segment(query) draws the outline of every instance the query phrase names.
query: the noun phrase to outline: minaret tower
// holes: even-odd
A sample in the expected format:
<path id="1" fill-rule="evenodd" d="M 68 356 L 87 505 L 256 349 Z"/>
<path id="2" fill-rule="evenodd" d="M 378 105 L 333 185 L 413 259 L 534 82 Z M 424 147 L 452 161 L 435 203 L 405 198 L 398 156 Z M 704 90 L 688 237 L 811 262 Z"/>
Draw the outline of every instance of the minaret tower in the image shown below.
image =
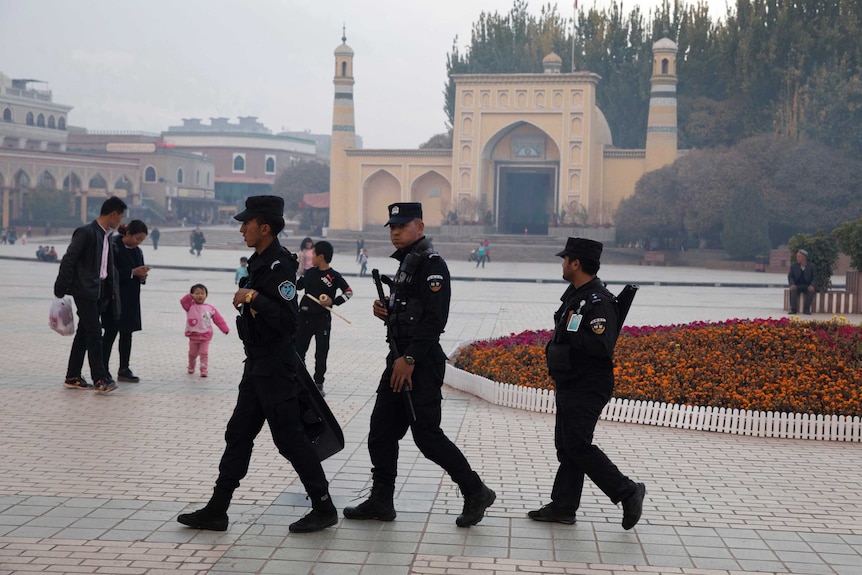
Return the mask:
<path id="1" fill-rule="evenodd" d="M 651 171 L 672 163 L 677 159 L 677 103 L 676 88 L 677 84 L 676 63 L 678 48 L 675 42 L 665 37 L 653 44 L 653 63 L 646 146 L 646 170 Z"/>
<path id="2" fill-rule="evenodd" d="M 356 146 L 354 118 L 353 91 L 354 82 L 353 71 L 353 62 L 354 52 L 346 43 L 346 27 L 343 31 L 342 42 L 334 51 L 335 61 L 333 120 L 331 138 L 330 163 L 330 209 L 329 226 L 341 229 L 352 229 L 348 214 L 349 206 L 347 184 L 347 160 L 345 151 Z"/>

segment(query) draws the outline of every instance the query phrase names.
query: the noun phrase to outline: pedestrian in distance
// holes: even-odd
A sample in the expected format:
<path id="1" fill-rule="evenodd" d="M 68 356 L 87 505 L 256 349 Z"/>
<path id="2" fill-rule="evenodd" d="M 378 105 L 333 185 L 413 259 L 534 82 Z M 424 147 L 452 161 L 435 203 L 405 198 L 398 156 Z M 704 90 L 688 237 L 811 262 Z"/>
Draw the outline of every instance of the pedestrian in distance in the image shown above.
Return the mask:
<path id="1" fill-rule="evenodd" d="M 324 385 L 327 360 L 330 344 L 331 322 L 331 308 L 345 303 L 353 296 L 353 291 L 342 275 L 330 266 L 333 255 L 333 247 L 329 242 L 321 241 L 314 244 L 313 267 L 297 280 L 297 290 L 304 290 L 305 294 L 299 304 L 299 324 L 296 336 L 297 352 L 304 362 L 311 339 L 315 339 L 315 360 L 313 380 L 321 394 L 325 396 Z M 336 295 L 340 289 L 342 295 Z"/>
<path id="2" fill-rule="evenodd" d="M 243 255 L 240 259 L 240 264 L 235 273 L 235 285 L 239 285 L 242 279 L 248 277 L 248 258 Z"/>
<path id="3" fill-rule="evenodd" d="M 480 264 L 484 269 L 486 258 L 486 249 L 483 243 L 481 241 L 478 246 L 476 251 L 477 255 L 477 259 L 476 268 L 478 268 Z"/>
<path id="4" fill-rule="evenodd" d="M 366 249 L 362 248 L 360 252 L 358 261 L 360 265 L 359 277 L 365 277 L 367 274 L 367 270 L 368 258 Z"/>
<path id="5" fill-rule="evenodd" d="M 208 356 L 209 346 L 214 333 L 213 323 L 225 334 L 229 334 L 229 329 L 225 321 L 216 308 L 206 302 L 208 295 L 208 289 L 202 284 L 196 284 L 191 287 L 190 292 L 181 298 L 180 303 L 187 315 L 186 319 L 185 336 L 189 338 L 188 365 L 188 374 L 194 374 L 197 361 L 200 357 L 200 377 L 208 377 Z"/>
<path id="6" fill-rule="evenodd" d="M 66 252 L 61 261 L 54 287 L 54 297 L 61 298 L 67 294 L 72 296 L 75 302 L 79 321 L 70 352 L 64 383 L 65 388 L 86 390 L 93 389 L 100 393 L 109 393 L 117 388 L 116 382 L 109 376 L 103 356 L 102 319 L 103 314 L 111 314 L 113 319 L 118 319 L 120 314 L 119 286 L 110 239 L 111 232 L 119 227 L 127 207 L 123 200 L 113 196 L 103 201 L 99 216 L 90 223 L 75 230 Z M 94 384 L 90 385 L 82 376 L 82 371 L 85 353 L 86 354 Z"/>
<path id="7" fill-rule="evenodd" d="M 646 490 L 643 483 L 637 483 L 625 476 L 593 441 L 594 430 L 603 409 L 612 396 L 614 384 L 613 353 L 621 325 L 617 301 L 596 275 L 599 269 L 602 244 L 589 239 L 569 238 L 564 249 L 555 255 L 562 258 L 563 279 L 570 283 L 561 298 L 562 304 L 556 312 L 554 333 L 546 348 L 546 359 L 550 375 L 555 382 L 556 414 L 555 443 L 559 465 L 551 494 L 551 502 L 537 510 L 528 512 L 528 517 L 536 521 L 575 524 L 586 475 L 615 503 L 623 503 L 622 527 L 629 531 L 640 519 Z"/>
<path id="8" fill-rule="evenodd" d="M 298 255 L 299 259 L 299 264 L 298 275 L 301 276 L 314 265 L 313 260 L 314 253 L 313 249 L 314 243 L 310 237 L 306 237 L 301 241 L 300 250 Z"/>
<path id="9" fill-rule="evenodd" d="M 203 248 L 204 243 L 206 243 L 206 239 L 200 227 L 196 227 L 190 235 L 190 253 L 195 254 L 199 257 Z"/>
<path id="10" fill-rule="evenodd" d="M 458 527 L 469 527 L 483 520 L 486 509 L 494 503 L 497 494 L 482 482 L 463 454 L 441 429 L 442 387 L 447 356 L 438 342 L 448 320 L 451 294 L 450 274 L 446 264 L 425 236 L 421 203 L 395 203 L 388 206 L 390 239 L 397 251 L 391 256 L 400 263 L 386 304 L 378 299 L 373 304 L 373 315 L 387 324 L 387 335 L 391 350 L 377 389 L 377 395 L 371 418 L 368 445 L 372 466 L 372 484 L 370 497 L 359 505 L 343 509 L 347 519 L 391 521 L 395 519 L 394 490 L 397 473 L 398 443 L 410 429 L 417 446 L 424 456 L 444 469 L 459 487 L 464 497 L 463 510 L 456 520 Z"/>
<path id="11" fill-rule="evenodd" d="M 356 261 L 359 262 L 360 255 L 362 251 L 364 248 L 364 240 L 362 236 L 359 236 L 356 241 Z"/>
<path id="12" fill-rule="evenodd" d="M 130 370 L 130 359 L 132 347 L 132 333 L 142 329 L 140 293 L 141 286 L 145 284 L 151 267 L 145 265 L 143 253 L 139 246 L 147 237 L 147 226 L 142 220 L 133 220 L 120 226 L 111 241 L 118 280 L 121 312 L 119 319 L 115 320 L 112 316 L 108 315 L 104 318 L 103 353 L 105 363 L 110 379 L 110 359 L 114 342 L 119 334 L 119 367 L 117 375 L 118 381 L 136 383 L 141 379 Z"/>
<path id="13" fill-rule="evenodd" d="M 226 445 L 219 467 L 219 473 L 212 497 L 204 508 L 178 516 L 179 523 L 195 528 L 222 531 L 227 529 L 229 521 L 227 513 L 233 493 L 247 473 L 255 438 L 266 421 L 279 452 L 293 465 L 311 501 L 312 511 L 288 526 L 290 532 L 309 532 L 322 530 L 338 523 L 338 514 L 329 494 L 328 483 L 319 458 L 303 429 L 297 392 L 297 371 L 299 367 L 294 341 L 298 320 L 296 289 L 297 257 L 281 246 L 277 238 L 284 225 L 283 215 L 284 199 L 277 196 L 251 196 L 246 199 L 246 209 L 234 217 L 242 223 L 240 229 L 247 246 L 255 250 L 249 260 L 249 279 L 234 293 L 233 304 L 240 312 L 237 322 L 237 331 L 243 343 L 246 357 L 236 405 L 225 432 Z"/>
<path id="14" fill-rule="evenodd" d="M 150 234 L 150 237 L 153 245 L 153 249 L 157 251 L 161 233 L 157 226 L 154 226 Z"/>

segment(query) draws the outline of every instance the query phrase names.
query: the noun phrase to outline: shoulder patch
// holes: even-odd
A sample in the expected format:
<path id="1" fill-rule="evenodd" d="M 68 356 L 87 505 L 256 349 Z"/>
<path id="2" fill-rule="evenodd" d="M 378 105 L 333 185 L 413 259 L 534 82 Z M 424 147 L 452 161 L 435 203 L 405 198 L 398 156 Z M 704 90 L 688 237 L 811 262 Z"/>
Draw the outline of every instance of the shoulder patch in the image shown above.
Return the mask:
<path id="1" fill-rule="evenodd" d="M 270 267 L 271 270 L 273 270 L 278 266 L 280 265 L 281 261 L 277 259 L 273 261 Z"/>
<path id="2" fill-rule="evenodd" d="M 438 274 L 434 274 L 428 276 L 426 280 L 428 284 L 429 288 L 432 292 L 438 292 L 442 288 L 444 279 L 442 275 Z"/>
<path id="3" fill-rule="evenodd" d="M 290 281 L 285 281 L 278 285 L 278 291 L 280 295 L 283 299 L 288 301 L 293 300 L 296 295 L 296 287 L 294 283 Z"/>
<path id="4" fill-rule="evenodd" d="M 603 317 L 599 318 L 595 318 L 590 321 L 590 327 L 593 332 L 598 335 L 602 335 L 605 331 L 606 327 L 606 318 Z"/>
<path id="5" fill-rule="evenodd" d="M 590 297 L 591 297 L 591 302 L 594 303 L 600 303 L 601 301 L 601 296 L 597 293 L 593 292 Z"/>

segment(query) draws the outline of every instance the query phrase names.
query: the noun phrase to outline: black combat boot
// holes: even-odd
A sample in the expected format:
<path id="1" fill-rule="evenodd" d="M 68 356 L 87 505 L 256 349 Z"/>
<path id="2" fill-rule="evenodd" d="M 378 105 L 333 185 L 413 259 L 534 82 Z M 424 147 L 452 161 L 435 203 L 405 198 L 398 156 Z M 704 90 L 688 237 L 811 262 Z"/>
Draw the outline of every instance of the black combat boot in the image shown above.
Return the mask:
<path id="1" fill-rule="evenodd" d="M 328 493 L 320 498 L 312 498 L 312 510 L 307 514 L 297 521 L 289 525 L 289 531 L 293 533 L 306 533 L 319 531 L 336 524 L 338 520 L 338 516 L 337 511 Z"/>
<path id="2" fill-rule="evenodd" d="M 193 528 L 220 531 L 226 531 L 228 527 L 229 519 L 226 512 L 229 506 L 232 496 L 232 492 L 215 486 L 213 495 L 210 500 L 204 508 L 190 513 L 178 515 L 177 522 Z"/>
<path id="3" fill-rule="evenodd" d="M 634 492 L 622 501 L 624 514 L 622 521 L 622 527 L 626 530 L 632 529 L 638 522 L 641 518 L 646 491 L 644 483 L 636 483 Z"/>
<path id="4" fill-rule="evenodd" d="M 462 512 L 456 519 L 456 525 L 460 527 L 469 527 L 478 523 L 484 518 L 485 510 L 493 504 L 496 498 L 496 493 L 479 480 L 477 475 L 478 487 L 477 487 L 468 492 L 462 488 L 465 500 Z"/>
<path id="5" fill-rule="evenodd" d="M 393 521 L 396 517 L 396 513 L 393 502 L 394 490 L 394 486 L 389 486 L 378 483 L 374 483 L 372 487 L 370 498 L 356 506 L 346 507 L 343 513 L 345 518 L 363 520 L 374 519 L 382 521 Z"/>

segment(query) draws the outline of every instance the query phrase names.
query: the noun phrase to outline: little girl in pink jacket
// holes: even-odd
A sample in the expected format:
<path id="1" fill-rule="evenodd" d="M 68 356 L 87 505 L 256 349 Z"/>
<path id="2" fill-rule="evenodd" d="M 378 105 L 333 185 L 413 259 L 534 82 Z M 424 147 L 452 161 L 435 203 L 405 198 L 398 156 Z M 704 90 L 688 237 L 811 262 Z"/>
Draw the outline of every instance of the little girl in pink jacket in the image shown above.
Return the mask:
<path id="1" fill-rule="evenodd" d="M 196 284 L 191 287 L 190 293 L 183 296 L 180 301 L 187 314 L 185 334 L 189 339 L 188 368 L 188 374 L 194 374 L 196 358 L 200 356 L 200 377 L 208 377 L 208 355 L 209 345 L 213 335 L 213 322 L 225 334 L 229 334 L 229 329 L 224 319 L 214 307 L 209 304 L 205 303 L 208 295 L 207 288 L 201 284 Z"/>

